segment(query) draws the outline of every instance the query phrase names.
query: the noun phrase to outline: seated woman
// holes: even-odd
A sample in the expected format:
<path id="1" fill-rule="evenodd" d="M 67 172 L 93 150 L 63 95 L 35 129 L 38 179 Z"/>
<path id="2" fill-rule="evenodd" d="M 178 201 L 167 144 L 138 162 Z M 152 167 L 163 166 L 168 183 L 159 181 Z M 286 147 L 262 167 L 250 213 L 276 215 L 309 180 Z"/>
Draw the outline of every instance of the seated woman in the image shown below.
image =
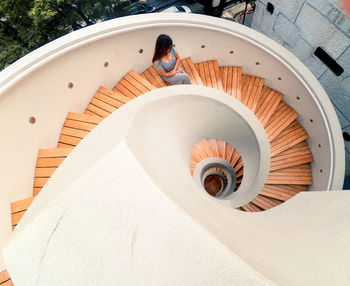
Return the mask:
<path id="1" fill-rule="evenodd" d="M 174 48 L 172 40 L 168 35 L 162 34 L 158 36 L 156 43 L 154 55 L 152 61 L 153 65 L 159 73 L 163 80 L 173 85 L 184 84 L 191 84 L 191 82 L 188 75 L 178 66 L 180 61 L 180 57 Z"/>

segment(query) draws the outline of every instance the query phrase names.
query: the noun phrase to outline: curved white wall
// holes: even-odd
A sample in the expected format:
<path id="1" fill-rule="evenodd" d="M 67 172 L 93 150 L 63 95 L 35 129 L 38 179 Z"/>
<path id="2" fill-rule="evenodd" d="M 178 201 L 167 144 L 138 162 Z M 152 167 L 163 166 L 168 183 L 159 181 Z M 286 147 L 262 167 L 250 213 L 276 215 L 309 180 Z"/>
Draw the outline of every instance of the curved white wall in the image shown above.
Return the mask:
<path id="1" fill-rule="evenodd" d="M 68 111 L 82 112 L 93 94 L 100 85 L 110 88 L 131 68 L 140 73 L 149 66 L 156 38 L 159 33 L 167 33 L 173 38 L 178 52 L 182 57 L 189 56 L 196 62 L 211 59 L 218 59 L 220 65 L 232 65 L 243 66 L 244 73 L 265 77 L 265 84 L 285 94 L 285 101 L 300 114 L 299 120 L 311 137 L 309 144 L 315 159 L 312 168 L 314 179 L 313 190 L 322 190 L 332 188 L 341 188 L 344 168 L 344 153 L 339 124 L 331 103 L 324 91 L 310 72 L 289 52 L 264 36 L 243 26 L 226 21 L 199 15 L 189 15 L 154 14 L 121 18 L 89 27 L 70 34 L 48 44 L 21 59 L 0 73 L 0 131 L 2 135 L 2 148 L 0 152 L 0 163 L 1 198 L 0 205 L 1 229 L 0 246 L 2 246 L 11 230 L 9 202 L 31 196 L 35 162 L 38 149 L 55 147 L 63 121 Z M 35 116 L 38 122 L 34 125 L 28 124 L 29 116 Z M 73 90 L 66 87 L 69 82 L 74 82 Z M 109 67 L 104 67 L 105 61 L 109 61 Z M 138 52 L 143 48 L 143 54 Z"/>

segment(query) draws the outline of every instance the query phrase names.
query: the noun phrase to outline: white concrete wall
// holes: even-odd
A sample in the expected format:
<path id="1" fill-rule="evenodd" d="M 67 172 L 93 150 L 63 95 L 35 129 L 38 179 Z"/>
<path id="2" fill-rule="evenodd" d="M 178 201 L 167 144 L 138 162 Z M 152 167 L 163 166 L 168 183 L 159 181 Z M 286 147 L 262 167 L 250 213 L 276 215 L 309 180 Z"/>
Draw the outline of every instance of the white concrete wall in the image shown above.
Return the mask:
<path id="1" fill-rule="evenodd" d="M 38 149 L 55 147 L 65 117 L 68 111 L 82 112 L 93 94 L 100 85 L 111 88 L 131 67 L 140 73 L 150 65 L 155 40 L 158 34 L 167 33 L 173 37 L 177 49 L 181 56 L 191 56 L 195 62 L 217 58 L 220 65 L 236 65 L 243 66 L 243 72 L 263 77 L 267 85 L 285 94 L 285 101 L 300 114 L 299 120 L 312 138 L 309 142 L 315 161 L 312 166 L 315 180 L 313 190 L 321 190 L 340 185 L 342 181 L 344 151 L 342 144 L 339 140 L 340 130 L 334 111 L 325 93 L 310 72 L 294 57 L 267 38 L 245 27 L 230 22 L 197 15 L 164 15 L 158 14 L 123 18 L 106 22 L 83 29 L 54 41 L 26 56 L 0 73 L 0 132 L 2 136 L 2 147 L 0 151 L 0 179 L 1 183 L 0 196 L 0 247 L 2 247 L 11 231 L 9 202 L 31 196 L 35 163 Z M 30 116 L 36 116 L 37 122 L 34 126 L 27 123 Z M 66 88 L 69 81 L 74 83 L 74 89 Z M 103 66 L 105 61 L 109 62 L 108 69 Z M 4 266 L 0 260 L 0 270 Z M 141 47 L 145 52 L 139 54 Z M 296 100 L 297 94 L 302 100 Z M 255 62 L 261 62 L 258 67 Z M 323 168 L 323 174 L 318 172 Z"/>

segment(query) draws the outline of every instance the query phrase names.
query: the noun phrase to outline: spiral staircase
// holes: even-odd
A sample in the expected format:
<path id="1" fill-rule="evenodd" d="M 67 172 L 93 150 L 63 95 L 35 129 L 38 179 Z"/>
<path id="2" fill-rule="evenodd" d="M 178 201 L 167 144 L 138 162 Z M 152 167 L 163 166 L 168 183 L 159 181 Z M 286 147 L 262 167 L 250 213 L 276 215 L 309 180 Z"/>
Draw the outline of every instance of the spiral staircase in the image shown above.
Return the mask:
<path id="1" fill-rule="evenodd" d="M 189 75 L 192 85 L 203 86 L 221 91 L 228 99 L 233 98 L 239 101 L 249 109 L 261 123 L 269 142 L 270 158 L 270 164 L 267 178 L 258 195 L 248 203 L 231 210 L 241 214 L 259 212 L 269 214 L 271 209 L 277 207 L 298 194 L 306 191 L 314 184 L 310 164 L 318 157 L 313 155 L 311 151 L 309 136 L 305 129 L 310 130 L 302 126 L 303 119 L 299 120 L 297 112 L 283 99 L 284 95 L 267 84 L 259 72 L 257 77 L 254 72 L 242 73 L 248 70 L 245 66 L 220 66 L 218 62 L 226 62 L 219 59 L 207 58 L 203 61 L 197 62 L 188 57 L 181 60 L 180 66 Z M 12 231 L 15 229 L 39 193 L 45 192 L 45 185 L 49 182 L 51 177 L 79 143 L 84 138 L 109 115 L 118 113 L 118 109 L 141 95 L 170 86 L 160 76 L 152 65 L 142 72 L 137 73 L 133 69 L 123 76 L 111 89 L 101 86 L 97 90 L 84 109 L 83 113 L 68 112 L 58 137 L 57 148 L 43 149 L 38 150 L 34 175 L 32 196 L 11 203 L 11 209 Z M 211 158 L 219 158 L 227 162 L 235 172 L 235 184 L 231 192 L 238 192 L 244 181 L 246 168 L 244 158 L 233 145 L 218 138 L 209 137 L 203 139 L 192 146 L 192 154 L 188 154 L 188 173 L 195 179 L 196 168 L 201 162 Z M 227 174 L 220 169 L 215 167 L 208 170 L 210 174 L 207 181 L 203 182 L 203 189 L 207 191 L 210 196 L 219 198 L 222 190 L 227 180 Z M 10 277 L 6 270 L 0 273 L 0 286 L 6 286 L 13 285 Z M 134 68 L 139 71 L 142 69 Z"/>

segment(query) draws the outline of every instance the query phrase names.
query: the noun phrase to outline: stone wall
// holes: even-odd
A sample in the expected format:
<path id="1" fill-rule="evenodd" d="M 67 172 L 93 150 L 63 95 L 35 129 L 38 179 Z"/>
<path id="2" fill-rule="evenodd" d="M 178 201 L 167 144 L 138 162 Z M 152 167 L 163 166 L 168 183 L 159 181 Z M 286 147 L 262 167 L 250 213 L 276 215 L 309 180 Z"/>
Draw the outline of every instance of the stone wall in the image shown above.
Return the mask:
<path id="1" fill-rule="evenodd" d="M 335 107 L 343 132 L 348 132 L 350 135 L 350 19 L 343 13 L 337 0 L 268 0 L 259 0 L 256 9 L 252 24 L 252 28 L 261 32 L 281 44 L 293 53 L 308 67 L 323 86 Z M 323 48 L 345 71 L 338 77 L 313 54 L 317 47 Z M 346 148 L 346 176 L 350 176 L 350 142 L 345 142 Z M 267 11 L 266 7 L 268 2 L 275 6 L 272 14 Z"/>

